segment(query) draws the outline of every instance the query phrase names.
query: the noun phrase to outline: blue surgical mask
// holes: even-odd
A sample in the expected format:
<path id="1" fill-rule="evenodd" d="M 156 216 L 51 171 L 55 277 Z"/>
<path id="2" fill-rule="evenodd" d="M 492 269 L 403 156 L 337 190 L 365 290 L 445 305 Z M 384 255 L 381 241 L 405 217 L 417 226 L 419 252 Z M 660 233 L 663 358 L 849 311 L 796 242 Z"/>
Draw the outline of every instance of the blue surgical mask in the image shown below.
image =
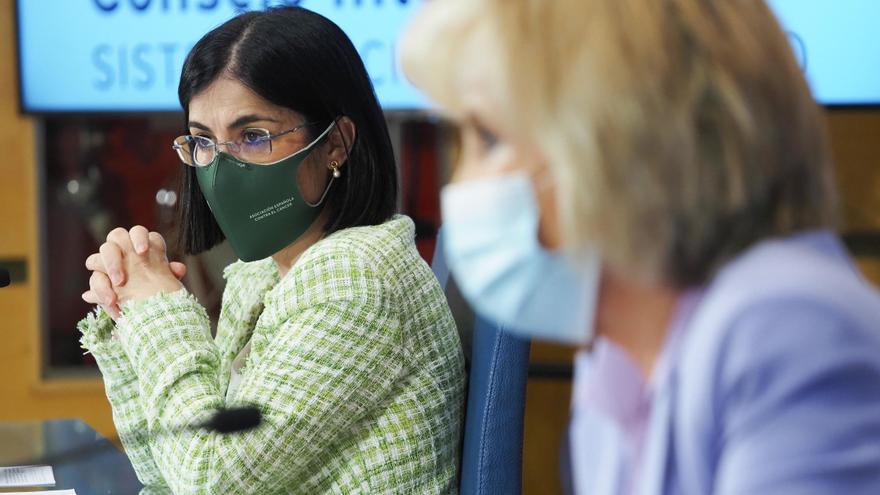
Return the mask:
<path id="1" fill-rule="evenodd" d="M 445 186 L 440 197 L 444 224 L 443 247 L 452 273 L 461 291 L 476 312 L 502 325 L 506 330 L 533 338 L 570 343 L 586 343 L 592 339 L 600 266 L 598 254 L 592 253 L 580 256 L 576 260 L 562 253 L 549 251 L 542 247 L 538 239 L 539 215 L 531 180 L 525 173 L 514 173 L 495 178 L 458 183 Z"/>

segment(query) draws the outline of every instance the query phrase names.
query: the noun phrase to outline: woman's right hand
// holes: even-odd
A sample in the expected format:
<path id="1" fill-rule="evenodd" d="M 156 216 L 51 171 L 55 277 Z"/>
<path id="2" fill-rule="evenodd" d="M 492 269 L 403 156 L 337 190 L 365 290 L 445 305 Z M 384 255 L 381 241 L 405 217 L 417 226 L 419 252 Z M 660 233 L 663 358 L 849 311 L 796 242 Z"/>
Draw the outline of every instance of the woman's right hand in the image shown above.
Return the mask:
<path id="1" fill-rule="evenodd" d="M 92 272 L 89 283 L 90 289 L 81 295 L 83 300 L 91 304 L 100 305 L 114 320 L 122 316 L 118 305 L 119 301 L 115 288 L 125 285 L 127 278 L 123 265 L 123 250 L 110 237 L 119 238 L 123 232 L 137 254 L 143 255 L 150 249 L 149 232 L 145 227 L 135 226 L 130 231 L 118 227 L 108 235 L 107 241 L 100 247 L 99 252 L 91 255 L 86 259 L 85 267 Z M 187 269 L 183 263 L 177 262 L 169 262 L 169 268 L 178 280 L 185 276 Z"/>

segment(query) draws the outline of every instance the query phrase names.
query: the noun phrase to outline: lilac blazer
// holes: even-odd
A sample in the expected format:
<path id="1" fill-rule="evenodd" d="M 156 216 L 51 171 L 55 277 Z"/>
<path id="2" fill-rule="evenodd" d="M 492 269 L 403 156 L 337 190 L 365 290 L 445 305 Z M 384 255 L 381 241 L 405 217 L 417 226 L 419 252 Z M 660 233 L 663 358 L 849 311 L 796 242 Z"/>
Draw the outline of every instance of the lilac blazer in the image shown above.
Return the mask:
<path id="1" fill-rule="evenodd" d="M 730 263 L 711 281 L 682 334 L 681 346 L 666 378 L 658 384 L 652 403 L 634 494 L 739 495 L 880 494 L 880 298 L 858 273 L 838 238 L 829 232 L 814 232 L 761 243 Z M 603 471 L 603 440 L 613 451 L 616 435 L 596 431 L 592 437 L 599 440 L 595 445 L 573 445 L 573 449 L 591 449 L 590 475 L 609 482 L 593 483 L 591 494 L 620 493 L 617 473 Z"/>

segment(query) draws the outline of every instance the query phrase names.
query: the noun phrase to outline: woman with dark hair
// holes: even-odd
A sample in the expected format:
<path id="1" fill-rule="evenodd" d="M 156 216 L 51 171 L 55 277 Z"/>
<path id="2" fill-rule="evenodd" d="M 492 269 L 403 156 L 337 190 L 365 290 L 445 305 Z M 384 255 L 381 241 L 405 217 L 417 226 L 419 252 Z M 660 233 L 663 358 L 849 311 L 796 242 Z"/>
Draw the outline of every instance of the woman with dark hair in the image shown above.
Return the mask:
<path id="1" fill-rule="evenodd" d="M 464 383 L 463 359 L 457 333 L 441 288 L 415 249 L 412 220 L 395 214 L 397 189 L 395 164 L 386 125 L 362 61 L 347 36 L 328 19 L 299 7 L 244 13 L 205 35 L 187 56 L 178 90 L 188 132 L 172 144 L 186 166 L 182 194 L 181 242 L 188 253 L 199 253 L 227 238 L 241 259 L 224 270 L 227 281 L 216 337 L 212 339 L 206 312 L 177 282 L 186 267 L 168 262 L 162 237 L 141 227 L 113 230 L 99 252 L 85 262 L 93 274 L 83 299 L 101 306 L 80 323 L 83 346 L 94 355 L 102 371 L 119 435 L 143 484 L 180 493 L 455 493 Z M 227 436 L 181 427 L 201 423 L 220 407 L 257 404 L 265 420 L 254 430 Z"/>

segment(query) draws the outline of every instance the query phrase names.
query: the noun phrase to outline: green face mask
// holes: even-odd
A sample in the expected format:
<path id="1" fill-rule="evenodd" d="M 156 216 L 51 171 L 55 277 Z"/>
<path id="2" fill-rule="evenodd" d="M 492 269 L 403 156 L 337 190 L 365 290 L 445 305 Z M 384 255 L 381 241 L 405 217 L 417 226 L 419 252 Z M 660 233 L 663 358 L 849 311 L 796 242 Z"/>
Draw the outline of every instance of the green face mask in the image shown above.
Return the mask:
<path id="1" fill-rule="evenodd" d="M 253 261 L 265 258 L 288 246 L 307 230 L 322 211 L 324 200 L 334 179 L 332 175 L 320 200 L 315 204 L 307 203 L 297 185 L 297 175 L 301 164 L 314 148 L 332 130 L 332 123 L 320 136 L 300 151 L 278 161 L 268 164 L 256 164 L 243 161 L 227 153 L 218 153 L 209 165 L 196 168 L 196 176 L 202 192 L 217 222 L 239 258 L 244 261 Z"/>

